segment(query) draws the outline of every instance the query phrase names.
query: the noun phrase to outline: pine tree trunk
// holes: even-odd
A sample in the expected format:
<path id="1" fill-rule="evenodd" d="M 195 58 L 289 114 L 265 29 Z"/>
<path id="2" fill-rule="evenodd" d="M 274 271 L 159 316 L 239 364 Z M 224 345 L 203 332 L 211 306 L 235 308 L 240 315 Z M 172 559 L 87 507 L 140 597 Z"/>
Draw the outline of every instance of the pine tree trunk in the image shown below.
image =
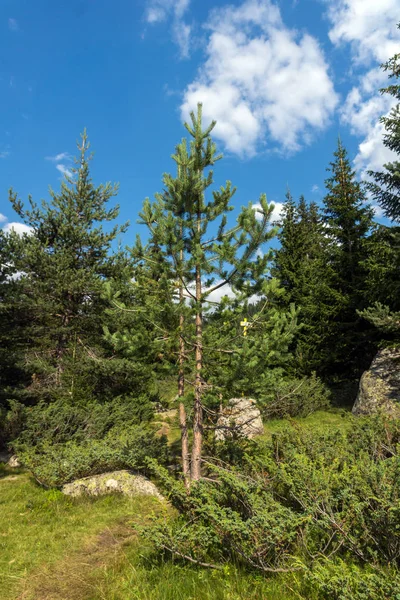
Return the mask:
<path id="1" fill-rule="evenodd" d="M 201 461 L 203 438 L 203 420 L 202 397 L 202 381 L 201 377 L 202 365 L 202 315 L 200 307 L 201 295 L 201 272 L 199 264 L 196 269 L 196 298 L 197 302 L 196 321 L 196 335 L 195 356 L 196 364 L 195 387 L 194 413 L 193 422 L 193 440 L 191 470 L 191 480 L 199 480 L 201 477 Z"/>
<path id="2" fill-rule="evenodd" d="M 183 474 L 186 487 L 189 487 L 190 475 L 189 450 L 188 443 L 188 437 L 187 420 L 185 406 L 183 402 L 180 402 L 179 407 L 179 417 L 181 433 L 181 441 L 182 463 Z M 178 394 L 179 398 L 183 398 L 185 389 L 184 376 L 185 346 L 183 335 L 184 315 L 180 314 L 180 319 L 179 356 Z M 181 306 L 183 302 L 183 290 L 181 285 L 180 287 L 179 293 Z"/>

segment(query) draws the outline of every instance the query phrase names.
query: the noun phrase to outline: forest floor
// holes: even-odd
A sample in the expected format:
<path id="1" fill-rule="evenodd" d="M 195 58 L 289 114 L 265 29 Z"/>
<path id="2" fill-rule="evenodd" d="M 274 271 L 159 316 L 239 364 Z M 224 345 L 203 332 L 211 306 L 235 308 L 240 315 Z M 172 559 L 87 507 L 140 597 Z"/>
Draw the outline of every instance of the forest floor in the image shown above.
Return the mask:
<path id="1" fill-rule="evenodd" d="M 293 600 L 300 597 L 290 591 L 290 583 L 283 575 L 267 580 L 260 576 L 243 572 L 228 565 L 221 571 L 202 570 L 178 563 L 159 561 L 152 552 L 152 548 L 140 532 L 141 528 L 155 517 L 171 518 L 172 510 L 168 504 L 149 497 L 124 498 L 116 495 L 93 498 L 69 498 L 58 491 L 43 489 L 25 472 L 0 465 L 0 600 L 254 600 Z M 305 419 L 295 421 L 299 427 L 347 428 L 351 426 L 352 415 L 339 411 L 316 413 Z M 285 424 L 285 420 L 267 422 L 264 436 L 269 436 Z M 171 437 L 175 439 L 175 432 L 172 426 Z"/>

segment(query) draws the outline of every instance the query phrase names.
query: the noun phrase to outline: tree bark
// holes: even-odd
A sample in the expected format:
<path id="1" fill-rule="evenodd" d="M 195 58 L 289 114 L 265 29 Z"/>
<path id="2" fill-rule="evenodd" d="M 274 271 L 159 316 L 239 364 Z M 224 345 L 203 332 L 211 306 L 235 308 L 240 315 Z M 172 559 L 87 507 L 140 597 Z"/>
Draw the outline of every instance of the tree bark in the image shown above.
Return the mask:
<path id="1" fill-rule="evenodd" d="M 200 264 L 196 268 L 196 298 L 197 302 L 196 319 L 196 337 L 195 356 L 196 364 L 195 387 L 194 413 L 193 422 L 193 440 L 191 470 L 191 480 L 199 480 L 201 477 L 201 460 L 203 440 L 203 419 L 202 396 L 202 379 L 201 377 L 203 353 L 202 342 L 202 324 L 201 299 L 202 288 L 201 287 L 201 273 Z"/>
<path id="2" fill-rule="evenodd" d="M 190 480 L 190 471 L 189 454 L 187 422 L 186 411 L 184 403 L 180 400 L 179 409 L 179 417 L 181 433 L 181 443 L 182 463 L 182 467 L 185 484 L 188 489 Z M 185 389 L 184 376 L 185 346 L 183 337 L 184 315 L 180 313 L 180 326 L 179 349 L 179 363 L 178 386 L 178 395 L 180 399 L 184 396 Z M 184 301 L 183 290 L 182 286 L 180 286 L 179 292 L 181 307 Z"/>

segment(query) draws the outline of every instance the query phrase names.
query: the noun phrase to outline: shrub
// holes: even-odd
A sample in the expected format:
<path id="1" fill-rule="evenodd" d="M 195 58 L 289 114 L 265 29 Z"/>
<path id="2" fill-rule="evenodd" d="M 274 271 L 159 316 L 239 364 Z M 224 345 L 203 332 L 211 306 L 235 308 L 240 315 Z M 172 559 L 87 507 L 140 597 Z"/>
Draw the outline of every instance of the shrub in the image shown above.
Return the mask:
<path id="1" fill-rule="evenodd" d="M 302 590 L 305 598 L 309 594 L 325 600 L 400 600 L 400 574 L 393 569 L 389 570 L 362 568 L 342 560 L 328 561 L 317 561 L 312 569 L 308 569 L 305 574 Z"/>
<path id="2" fill-rule="evenodd" d="M 25 420 L 23 432 L 11 444 L 13 449 L 27 468 L 31 470 L 37 480 L 47 486 L 60 486 L 74 479 L 115 469 L 144 469 L 145 457 L 156 457 L 164 464 L 166 453 L 166 440 L 157 436 L 148 424 L 153 414 L 153 405 L 146 395 L 136 398 L 120 397 L 103 404 L 93 402 L 86 404 L 68 404 L 65 400 L 59 399 L 49 404 L 42 402 L 36 406 L 25 409 Z"/>
<path id="3" fill-rule="evenodd" d="M 300 570 L 309 583 L 320 579 L 318 598 L 356 599 L 370 598 L 396 598 L 388 593 L 397 588 L 388 571 L 389 566 L 399 575 L 396 569 L 400 564 L 400 458 L 397 452 L 400 436 L 400 423 L 379 418 L 362 419 L 356 422 L 352 431 L 307 430 L 295 424 L 273 435 L 271 441 L 253 440 L 244 442 L 241 455 L 234 466 L 218 460 L 208 459 L 206 479 L 192 484 L 190 496 L 182 484 L 171 479 L 164 470 L 153 466 L 181 515 L 175 524 L 158 523 L 150 534 L 160 549 L 173 555 L 204 563 L 232 560 L 265 574 L 283 570 Z M 329 589 L 329 571 L 331 567 L 339 583 Z M 346 573 L 335 567 L 342 559 L 352 566 Z M 372 568 L 364 585 L 362 571 L 367 564 Z M 330 589 L 336 589 L 337 595 L 330 595 Z M 330 556 L 337 562 L 329 563 Z"/>
<path id="4" fill-rule="evenodd" d="M 287 416 L 296 417 L 305 417 L 318 410 L 323 410 L 328 408 L 330 404 L 330 394 L 328 389 L 314 373 L 312 376 L 299 379 L 279 380 L 276 384 L 272 393 L 261 400 L 261 404 L 263 408 L 263 413 L 266 418 L 279 418 Z"/>
<path id="5" fill-rule="evenodd" d="M 89 439 L 101 439 L 114 427 L 121 428 L 150 421 L 153 415 L 153 405 L 146 395 L 137 398 L 121 397 L 115 399 L 111 402 L 101 404 L 93 401 L 86 404 L 70 404 L 64 400 L 57 400 L 49 404 L 44 402 L 30 408 L 26 409 L 26 420 L 24 428 L 18 439 L 14 443 L 14 447 L 43 445 L 44 443 L 53 444 L 65 443 L 70 441 L 83 442 Z"/>
<path id="6" fill-rule="evenodd" d="M 0 448 L 5 446 L 19 435 L 25 426 L 26 418 L 26 406 L 15 400 L 8 400 L 8 408 L 0 407 Z"/>
<path id="7" fill-rule="evenodd" d="M 82 442 L 70 441 L 65 443 L 51 444 L 47 442 L 33 446 L 19 446 L 19 457 L 25 467 L 31 471 L 39 483 L 48 487 L 59 487 L 66 483 L 82 477 L 119 469 L 125 469 L 144 470 L 147 457 L 156 457 L 161 463 L 165 463 L 167 458 L 167 445 L 165 437 L 157 437 L 154 432 L 143 426 L 137 425 L 132 425 L 123 429 L 115 427 L 108 432 L 103 439 L 93 439 Z"/>

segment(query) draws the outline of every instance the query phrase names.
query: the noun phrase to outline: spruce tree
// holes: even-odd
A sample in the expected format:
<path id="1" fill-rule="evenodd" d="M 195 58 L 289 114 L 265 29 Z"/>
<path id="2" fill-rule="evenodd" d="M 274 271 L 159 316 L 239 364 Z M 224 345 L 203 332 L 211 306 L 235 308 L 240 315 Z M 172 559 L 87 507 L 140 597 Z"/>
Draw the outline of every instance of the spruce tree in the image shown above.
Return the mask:
<path id="1" fill-rule="evenodd" d="M 20 241 L 18 235 L 13 231 L 9 236 L 0 231 L 0 413 L 8 409 L 10 401 L 21 399 L 25 385 L 29 382 L 29 375 L 25 367 L 24 354 L 28 341 L 26 333 L 32 317 L 30 311 L 26 309 L 21 278 L 13 261 L 13 250 L 14 244 L 12 240 Z"/>
<path id="2" fill-rule="evenodd" d="M 164 175 L 164 192 L 158 195 L 155 202 L 145 201 L 140 217 L 150 231 L 150 246 L 156 242 L 162 247 L 167 277 L 176 282 L 178 301 L 180 339 L 184 340 L 184 347 L 180 346 L 179 357 L 184 360 L 186 372 L 193 367 L 193 439 L 191 457 L 190 480 L 198 480 L 201 475 L 203 436 L 204 396 L 208 386 L 205 376 L 204 351 L 204 318 L 209 306 L 210 294 L 226 286 L 232 286 L 245 297 L 262 291 L 264 275 L 269 256 L 256 256 L 257 249 L 275 235 L 275 230 L 267 230 L 272 207 L 268 207 L 265 196 L 260 197 L 260 207 L 257 215 L 251 204 L 242 210 L 233 229 L 227 228 L 227 212 L 231 210 L 230 201 L 235 192 L 230 182 L 213 191 L 210 199 L 206 200 L 206 193 L 213 183 L 213 172 L 209 169 L 221 158 L 211 137 L 215 121 L 203 130 L 202 119 L 202 107 L 199 103 L 197 114 L 191 113 L 191 124 L 184 124 L 192 139 L 188 148 L 185 140 L 177 146 L 173 159 L 177 166 L 177 176 Z M 146 263 L 149 246 L 143 248 L 139 240 L 134 253 L 137 261 Z"/>
<path id="3" fill-rule="evenodd" d="M 109 184 L 96 187 L 92 181 L 89 169 L 89 143 L 85 132 L 78 146 L 79 155 L 71 172 L 62 182 L 60 192 L 50 191 L 51 199 L 38 205 L 29 197 L 29 207 L 25 207 L 14 192 L 10 190 L 10 200 L 19 217 L 31 228 L 32 234 L 18 239 L 14 235 L 13 266 L 22 273 L 20 282 L 23 287 L 25 309 L 30 312 L 31 320 L 26 332 L 29 339 L 26 349 L 26 363 L 29 367 L 32 377 L 29 389 L 32 399 L 47 401 L 62 397 L 70 402 L 84 402 L 93 395 L 104 399 L 109 395 L 117 394 L 128 387 L 130 364 L 104 360 L 114 351 L 103 343 L 102 326 L 106 321 L 105 309 L 108 305 L 104 295 L 106 279 L 114 279 L 116 286 L 122 289 L 128 285 L 132 270 L 127 257 L 120 251 L 112 252 L 112 245 L 117 236 L 126 229 L 126 225 L 114 227 L 107 231 L 102 227 L 118 217 L 119 207 L 108 208 L 107 203 L 117 192 L 117 186 Z M 113 369 L 116 375 L 114 391 L 110 374 Z"/>
<path id="4" fill-rule="evenodd" d="M 299 319 L 301 326 L 295 337 L 296 359 L 296 370 L 303 374 L 309 374 L 315 370 L 321 372 L 325 370 L 332 360 L 331 340 L 333 336 L 332 324 L 342 307 L 342 296 L 335 286 L 336 280 L 327 249 L 329 244 L 320 211 L 315 203 L 307 203 L 303 196 L 296 204 L 289 192 L 284 204 L 278 237 L 281 245 L 275 253 L 273 275 L 277 277 L 284 291 L 283 304 L 288 308 L 292 302 L 299 310 Z"/>
<path id="5" fill-rule="evenodd" d="M 367 241 L 367 257 L 364 264 L 366 273 L 364 298 L 365 297 L 367 307 L 377 302 L 387 305 L 391 310 L 400 311 L 400 280 L 399 276 L 400 270 L 400 226 L 389 226 L 379 225 Z"/>
<path id="6" fill-rule="evenodd" d="M 380 326 L 382 319 L 382 311 L 388 314 L 392 311 L 398 311 L 400 307 L 399 298 L 400 285 L 399 281 L 400 251 L 400 226 L 388 227 L 381 224 L 370 238 L 368 245 L 369 252 L 365 264 L 367 275 L 366 298 L 368 303 L 375 305 L 360 314 L 376 325 L 380 331 L 386 334 L 385 327 Z M 400 223 L 400 160 L 395 160 L 383 165 L 383 171 L 369 171 L 368 175 L 373 179 L 365 184 L 372 197 L 381 207 L 385 216 L 395 222 Z M 389 85 L 381 89 L 381 93 L 393 97 L 397 102 L 388 115 L 381 117 L 381 122 L 384 126 L 383 144 L 399 157 L 400 149 L 400 54 L 398 53 L 381 66 L 390 79 Z M 397 312 L 391 315 L 392 320 L 396 322 Z"/>
<path id="7" fill-rule="evenodd" d="M 368 174 L 374 181 L 366 183 L 367 188 L 383 210 L 386 217 L 398 222 L 400 221 L 400 160 L 395 160 L 382 166 L 385 169 L 381 171 L 369 171 Z M 386 132 L 383 138 L 384 145 L 400 157 L 400 53 L 397 53 L 384 64 L 382 66 L 383 70 L 389 73 L 390 84 L 381 90 L 381 94 L 388 94 L 397 100 L 397 104 L 393 108 L 388 116 L 382 116 L 381 121 L 384 126 Z M 400 28 L 400 22 L 397 27 Z"/>
<path id="8" fill-rule="evenodd" d="M 332 324 L 334 333 L 331 344 L 332 370 L 338 372 L 350 371 L 359 368 L 359 364 L 365 355 L 368 344 L 368 335 L 358 317 L 357 311 L 366 307 L 365 293 L 366 277 L 365 261 L 368 255 L 368 239 L 374 228 L 373 209 L 367 203 L 365 193 L 361 184 L 357 179 L 348 159 L 347 151 L 339 139 L 337 149 L 334 154 L 335 159 L 328 169 L 332 175 L 324 182 L 328 192 L 324 198 L 324 219 L 326 236 L 329 242 L 327 250 L 329 263 L 334 273 L 334 287 L 341 296 L 342 306 L 335 317 Z"/>
<path id="9" fill-rule="evenodd" d="M 356 180 L 355 173 L 351 167 L 346 150 L 339 139 L 337 149 L 334 154 L 335 159 L 330 165 L 331 176 L 324 182 L 328 192 L 324 199 L 326 232 L 331 242 L 331 257 L 340 279 L 340 287 L 342 291 L 351 295 L 350 303 L 354 305 L 362 287 L 362 279 L 364 274 L 363 263 L 366 256 L 365 241 L 373 226 L 374 211 L 366 202 L 366 196 L 361 184 Z"/>

